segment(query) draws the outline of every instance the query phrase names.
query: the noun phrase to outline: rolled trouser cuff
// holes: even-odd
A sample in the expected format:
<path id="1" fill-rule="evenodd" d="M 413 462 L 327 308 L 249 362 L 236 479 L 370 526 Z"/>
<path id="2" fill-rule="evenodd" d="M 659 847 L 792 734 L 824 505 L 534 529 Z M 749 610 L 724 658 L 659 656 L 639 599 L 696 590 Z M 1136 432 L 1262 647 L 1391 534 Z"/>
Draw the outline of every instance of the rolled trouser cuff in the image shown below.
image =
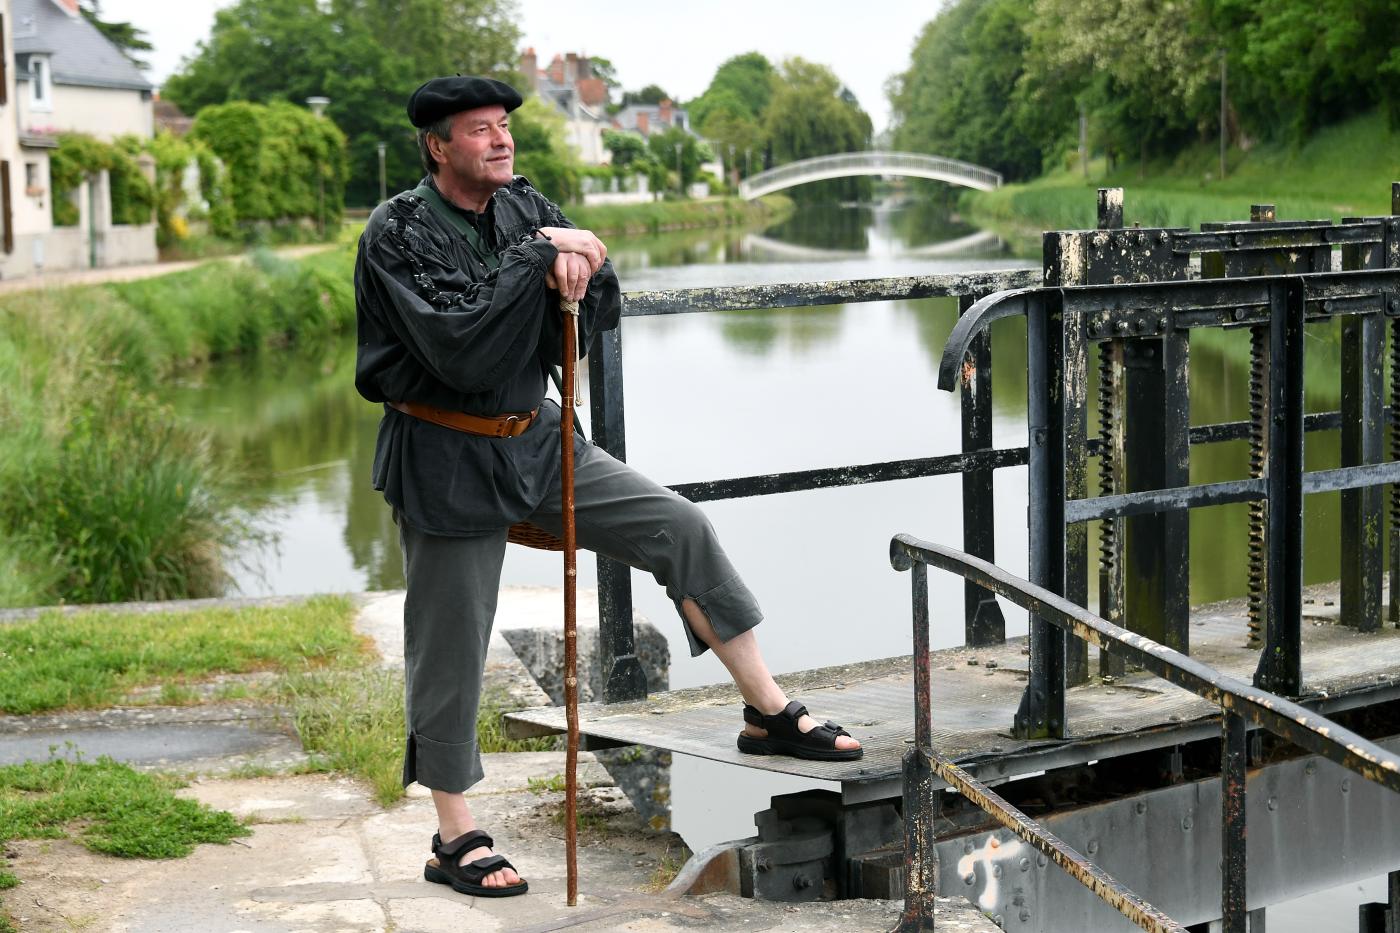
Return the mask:
<path id="1" fill-rule="evenodd" d="M 403 787 L 415 782 L 430 789 L 460 794 L 482 780 L 484 774 L 476 741 L 461 743 L 446 743 L 435 741 L 424 736 L 410 733 L 407 738 L 404 758 Z"/>
<path id="2" fill-rule="evenodd" d="M 725 582 L 703 593 L 690 595 L 703 611 L 721 642 L 726 642 L 756 626 L 764 618 L 756 599 L 741 577 L 736 574 Z M 672 592 L 671 596 L 682 621 L 692 657 L 699 656 L 709 648 L 695 634 L 685 616 L 683 602 L 687 595 Z"/>

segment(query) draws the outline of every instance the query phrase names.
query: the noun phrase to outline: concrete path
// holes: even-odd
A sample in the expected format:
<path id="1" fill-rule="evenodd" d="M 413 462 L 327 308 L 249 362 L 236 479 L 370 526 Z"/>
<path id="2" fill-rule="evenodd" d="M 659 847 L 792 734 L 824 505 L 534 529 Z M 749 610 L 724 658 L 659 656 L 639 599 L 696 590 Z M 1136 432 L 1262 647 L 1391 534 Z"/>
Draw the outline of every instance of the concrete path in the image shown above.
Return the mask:
<path id="1" fill-rule="evenodd" d="M 184 261 L 60 271 L 0 281 L 0 295 L 28 291 L 143 279 L 185 270 L 211 262 L 246 261 L 249 254 L 245 252 L 221 257 Z M 319 243 L 276 248 L 272 251 L 280 257 L 290 259 L 332 249 L 336 244 Z"/>
<path id="2" fill-rule="evenodd" d="M 531 884 L 527 896 L 499 899 L 467 897 L 422 879 L 436 817 L 426 791 L 414 784 L 406 800 L 386 808 L 375 803 L 367 787 L 345 777 L 288 774 L 244 779 L 218 777 L 243 764 L 292 769 L 305 758 L 274 712 L 244 704 L 214 704 L 200 707 L 147 707 L 0 720 L 0 760 L 47 757 L 47 746 L 72 739 L 90 758 L 104 752 L 141 766 L 204 774 L 180 793 L 246 819 L 253 835 L 226 845 L 201 845 L 187 858 L 159 861 L 106 858 L 70 840 L 11 840 L 4 865 L 22 884 L 0 895 L 21 930 L 39 933 L 80 930 L 120 933 L 262 933 L 383 933 L 601 931 L 757 930 L 842 932 L 892 929 L 902 903 L 866 901 L 788 904 L 747 900 L 726 894 L 683 896 L 663 889 L 688 854 L 679 836 L 650 829 L 593 754 L 580 755 L 580 903 L 566 907 L 561 791 L 553 791 L 566 765 L 562 751 L 484 755 L 487 778 L 467 794 L 478 820 Z M 402 592 L 366 594 L 357 627 L 377 644 L 386 665 L 402 664 Z M 553 627 L 563 604 L 556 589 L 507 587 L 501 598 L 502 632 L 525 623 Z M 487 658 L 491 677 L 524 707 L 549 701 L 498 631 Z M 943 904 L 937 929 L 954 933 L 993 933 L 998 928 L 962 898 Z M 580 596 L 580 609 L 595 602 Z"/>

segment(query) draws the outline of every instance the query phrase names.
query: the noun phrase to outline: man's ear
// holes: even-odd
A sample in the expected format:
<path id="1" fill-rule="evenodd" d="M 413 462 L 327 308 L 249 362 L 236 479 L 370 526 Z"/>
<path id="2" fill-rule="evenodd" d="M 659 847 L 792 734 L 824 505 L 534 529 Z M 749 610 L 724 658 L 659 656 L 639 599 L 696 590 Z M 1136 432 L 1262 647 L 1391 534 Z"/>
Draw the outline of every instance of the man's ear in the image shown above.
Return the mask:
<path id="1" fill-rule="evenodd" d="M 437 162 L 443 164 L 447 161 L 443 150 L 444 142 L 435 133 L 429 132 L 425 137 L 428 150 L 433 159 Z"/>

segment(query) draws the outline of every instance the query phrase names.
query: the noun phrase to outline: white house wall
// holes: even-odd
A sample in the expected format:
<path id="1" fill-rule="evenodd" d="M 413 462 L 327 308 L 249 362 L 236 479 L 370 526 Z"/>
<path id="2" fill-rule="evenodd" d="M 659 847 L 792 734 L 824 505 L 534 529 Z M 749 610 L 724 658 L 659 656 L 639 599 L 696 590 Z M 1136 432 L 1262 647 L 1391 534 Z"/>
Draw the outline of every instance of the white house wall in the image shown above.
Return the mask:
<path id="1" fill-rule="evenodd" d="M 78 86 L 54 83 L 52 90 L 52 110 L 31 112 L 29 87 L 27 80 L 19 85 L 20 126 L 31 131 L 70 131 L 86 133 L 108 142 L 117 137 L 132 134 L 147 138 L 154 135 L 153 101 L 136 91 Z"/>

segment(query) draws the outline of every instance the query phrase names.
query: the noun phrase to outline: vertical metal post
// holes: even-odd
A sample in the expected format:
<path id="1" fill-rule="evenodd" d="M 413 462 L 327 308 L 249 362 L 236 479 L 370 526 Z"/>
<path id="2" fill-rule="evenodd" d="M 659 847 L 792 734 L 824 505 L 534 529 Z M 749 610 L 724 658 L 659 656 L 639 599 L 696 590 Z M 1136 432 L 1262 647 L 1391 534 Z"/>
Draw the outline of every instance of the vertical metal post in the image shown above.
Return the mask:
<path id="1" fill-rule="evenodd" d="M 1400 482 L 1390 487 L 1390 571 L 1389 575 L 1390 593 L 1389 620 L 1400 625 Z M 1394 318 L 1391 324 L 1391 413 L 1392 419 L 1390 449 L 1392 460 L 1400 460 L 1400 318 Z M 1386 222 L 1381 264 L 1387 267 L 1400 266 L 1400 222 L 1394 218 L 1400 217 L 1400 182 L 1392 182 L 1392 219 Z"/>
<path id="2" fill-rule="evenodd" d="M 992 397 L 990 332 L 984 329 L 973 341 L 965 357 L 961 395 L 962 451 L 966 452 L 992 448 Z M 962 473 L 963 549 L 968 553 L 991 562 L 995 562 L 994 499 L 994 470 L 968 470 Z M 965 643 L 971 647 L 999 644 L 1005 641 L 1005 621 L 1000 606 L 992 593 L 970 581 L 965 581 Z M 975 301 L 974 295 L 959 296 L 959 314 L 965 313 Z"/>
<path id="3" fill-rule="evenodd" d="M 1124 347 L 1122 338 L 1112 336 L 1099 344 L 1100 358 L 1098 396 L 1099 437 L 1101 442 L 1099 468 L 1099 495 L 1112 495 L 1126 490 L 1124 467 Z M 1116 625 L 1124 625 L 1124 555 L 1125 526 L 1123 518 L 1110 518 L 1100 522 L 1098 583 L 1100 616 Z M 1123 223 L 1123 188 L 1100 188 L 1098 192 L 1097 227 L 1102 230 L 1121 228 Z M 1099 656 L 1099 675 L 1104 676 L 1121 676 L 1126 666 L 1122 659 L 1102 650 Z"/>
<path id="4" fill-rule="evenodd" d="M 1228 710 L 1222 714 L 1222 754 L 1221 765 L 1222 799 L 1222 933 L 1246 933 L 1247 906 L 1246 901 L 1246 723 L 1242 716 Z"/>
<path id="5" fill-rule="evenodd" d="M 1258 687 L 1286 696 L 1298 695 L 1301 687 L 1301 648 L 1303 422 L 1303 341 L 1305 298 L 1301 280 L 1291 276 L 1271 286 L 1269 402 L 1271 412 L 1266 481 L 1269 502 L 1267 523 L 1268 559 L 1265 645 L 1253 680 Z"/>
<path id="6" fill-rule="evenodd" d="M 1171 329 L 1170 319 L 1163 338 L 1136 338 L 1126 343 L 1124 355 L 1127 384 L 1124 419 L 1131 428 L 1125 436 L 1125 478 L 1129 492 L 1189 485 L 1189 345 L 1186 331 Z M 1131 568 L 1125 590 L 1125 615 L 1133 630 L 1183 653 L 1189 653 L 1189 511 L 1179 511 L 1132 517 L 1126 521 L 1126 566 Z"/>
<path id="7" fill-rule="evenodd" d="M 933 929 L 939 866 L 934 840 L 934 824 L 936 801 L 933 772 L 927 757 L 931 741 L 931 684 L 927 566 L 916 559 L 911 568 L 915 705 L 914 713 L 915 735 L 914 746 L 906 751 L 904 757 L 903 813 L 905 824 L 905 907 L 896 931 L 908 933 Z"/>
<path id="8" fill-rule="evenodd" d="M 1383 462 L 1385 442 L 1383 399 L 1385 330 L 1383 314 L 1347 315 L 1342 320 L 1341 451 L 1343 467 Z M 1340 622 L 1366 632 L 1379 630 L 1382 615 L 1381 596 L 1384 571 L 1384 490 L 1380 485 L 1342 491 L 1340 590 Z M 1343 268 L 1349 270 L 1381 267 L 1382 245 L 1349 245 L 1342 248 Z"/>
<path id="9" fill-rule="evenodd" d="M 1027 310 L 1029 459 L 1028 480 L 1029 572 L 1031 581 L 1063 596 L 1065 587 L 1065 539 L 1064 506 L 1065 497 L 1063 388 L 1065 384 L 1063 366 L 1063 311 L 1059 293 L 1051 292 L 1039 301 L 1031 301 Z M 1028 683 L 1012 727 L 1016 737 L 1042 737 L 1063 738 L 1065 733 L 1065 710 L 1064 631 L 1034 614 L 1030 618 Z"/>
<path id="10" fill-rule="evenodd" d="M 1061 316 L 1063 357 L 1061 378 L 1062 444 L 1064 499 L 1086 498 L 1088 494 L 1088 455 L 1087 436 L 1089 391 L 1088 344 L 1085 319 L 1080 315 L 1069 319 Z M 1077 605 L 1088 607 L 1088 523 L 1079 522 L 1063 528 L 1065 581 L 1063 595 Z M 1065 683 L 1070 686 L 1088 682 L 1088 644 L 1081 638 L 1061 634 L 1065 643 Z"/>
<path id="11" fill-rule="evenodd" d="M 608 703 L 646 698 L 647 678 L 636 655 L 630 569 L 625 565 L 597 555 L 596 559 L 599 600 L 599 645 L 597 662 L 604 681 L 604 701 Z M 589 356 L 591 425 L 594 442 L 617 459 L 626 460 L 623 399 L 622 332 L 621 325 L 602 333 Z"/>

